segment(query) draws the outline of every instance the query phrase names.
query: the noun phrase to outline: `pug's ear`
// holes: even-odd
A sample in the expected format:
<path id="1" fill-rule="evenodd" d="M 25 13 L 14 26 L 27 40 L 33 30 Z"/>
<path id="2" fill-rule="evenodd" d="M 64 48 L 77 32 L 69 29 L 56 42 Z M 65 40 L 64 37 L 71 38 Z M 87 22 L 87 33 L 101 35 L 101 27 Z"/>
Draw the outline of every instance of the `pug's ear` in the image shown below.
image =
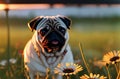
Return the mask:
<path id="1" fill-rule="evenodd" d="M 28 21 L 28 26 L 33 33 L 33 30 L 36 30 L 38 24 L 43 18 L 44 17 L 40 16 L 38 17 L 37 17 L 33 19 L 29 22 Z"/>
<path id="2" fill-rule="evenodd" d="M 70 19 L 67 17 L 63 16 L 59 16 L 60 19 L 64 22 L 68 29 L 70 29 L 71 23 L 72 23 L 71 19 Z"/>

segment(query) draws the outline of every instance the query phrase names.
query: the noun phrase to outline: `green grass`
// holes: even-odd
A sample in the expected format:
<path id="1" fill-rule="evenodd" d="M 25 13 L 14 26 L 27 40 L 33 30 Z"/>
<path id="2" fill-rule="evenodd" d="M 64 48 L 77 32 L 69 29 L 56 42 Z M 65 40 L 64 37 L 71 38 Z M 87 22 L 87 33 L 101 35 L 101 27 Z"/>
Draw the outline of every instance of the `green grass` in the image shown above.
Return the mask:
<path id="1" fill-rule="evenodd" d="M 84 54 L 87 59 L 87 61 L 89 64 L 91 69 L 94 68 L 92 72 L 97 72 L 101 73 L 101 71 L 105 74 L 103 71 L 104 71 L 104 69 L 100 69 L 96 68 L 95 69 L 93 64 L 91 61 L 99 59 L 101 59 L 103 55 L 104 54 L 110 51 L 117 50 L 119 50 L 120 48 L 120 27 L 120 19 L 118 18 L 73 18 L 72 16 L 73 24 L 70 31 L 69 30 L 70 35 L 70 39 L 69 41 L 72 51 L 73 51 L 74 59 L 81 59 L 79 47 L 79 43 L 82 43 Z M 22 58 L 20 55 L 15 55 L 18 54 L 18 50 L 23 50 L 25 45 L 27 42 L 32 36 L 33 32 L 31 32 L 27 26 L 28 17 L 27 19 L 23 18 L 11 18 L 10 23 L 10 53 L 11 57 L 17 57 L 19 60 L 17 64 L 15 66 L 17 71 L 12 70 L 16 73 L 13 75 L 17 76 L 15 78 L 19 77 L 19 79 L 23 79 L 22 65 L 20 62 L 21 62 Z M 5 22 L 0 22 L 2 23 L 0 27 L 0 29 L 3 29 L 0 32 L 0 40 L 1 38 L 0 45 L 0 61 L 7 58 L 7 28 L 5 24 Z M 7 69 L 1 69 L 0 72 L 0 78 L 5 79 L 7 79 L 6 74 L 2 74 L 5 73 L 6 73 Z M 12 64 L 11 68 L 13 66 Z M 84 73 L 86 72 L 85 70 Z M 21 76 L 22 74 L 22 77 L 19 76 Z"/>

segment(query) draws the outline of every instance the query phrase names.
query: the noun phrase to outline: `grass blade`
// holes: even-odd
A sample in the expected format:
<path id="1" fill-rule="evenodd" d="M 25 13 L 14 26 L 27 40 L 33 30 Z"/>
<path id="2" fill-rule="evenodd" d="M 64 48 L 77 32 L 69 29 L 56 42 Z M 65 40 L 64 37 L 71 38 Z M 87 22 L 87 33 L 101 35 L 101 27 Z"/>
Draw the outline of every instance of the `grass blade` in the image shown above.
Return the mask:
<path id="1" fill-rule="evenodd" d="M 83 62 L 84 62 L 85 66 L 86 67 L 89 74 L 91 73 L 90 68 L 89 68 L 84 55 L 83 52 L 82 45 L 83 44 L 79 43 L 79 47 L 82 58 Z"/>

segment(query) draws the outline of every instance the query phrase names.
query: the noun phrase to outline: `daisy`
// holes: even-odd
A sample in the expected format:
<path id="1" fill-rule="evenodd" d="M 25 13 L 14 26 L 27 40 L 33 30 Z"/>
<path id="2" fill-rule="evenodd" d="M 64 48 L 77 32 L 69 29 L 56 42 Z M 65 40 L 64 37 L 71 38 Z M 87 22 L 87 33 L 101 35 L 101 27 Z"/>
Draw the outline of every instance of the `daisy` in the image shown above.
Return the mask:
<path id="1" fill-rule="evenodd" d="M 18 60 L 14 58 L 10 58 L 12 59 L 9 59 L 9 61 L 11 64 L 15 64 L 17 61 Z"/>
<path id="2" fill-rule="evenodd" d="M 103 61 L 106 62 L 106 65 L 111 63 L 114 64 L 120 62 L 120 51 L 114 51 L 112 52 L 113 51 L 109 52 L 103 56 Z"/>
<path id="3" fill-rule="evenodd" d="M 100 74 L 96 74 L 90 73 L 90 75 L 89 76 L 85 74 L 84 75 L 79 78 L 81 79 L 106 79 L 108 78 L 104 76 L 100 76 Z"/>
<path id="4" fill-rule="evenodd" d="M 1 66 L 6 66 L 7 62 L 7 60 L 2 60 L 0 63 Z"/>
<path id="5" fill-rule="evenodd" d="M 60 64 L 57 64 L 59 65 L 55 68 L 54 72 L 57 74 L 59 74 L 63 76 L 64 75 L 66 76 L 71 75 L 79 73 L 78 72 L 83 70 L 82 66 L 78 65 L 79 64 L 68 63 L 62 64 L 64 63 Z"/>

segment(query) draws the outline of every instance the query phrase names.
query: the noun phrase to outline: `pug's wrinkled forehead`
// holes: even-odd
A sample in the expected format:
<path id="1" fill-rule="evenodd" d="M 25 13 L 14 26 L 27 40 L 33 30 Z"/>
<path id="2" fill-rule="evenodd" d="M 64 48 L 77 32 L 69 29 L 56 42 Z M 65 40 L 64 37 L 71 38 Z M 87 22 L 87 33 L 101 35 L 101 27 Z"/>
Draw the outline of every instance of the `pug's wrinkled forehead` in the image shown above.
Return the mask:
<path id="1" fill-rule="evenodd" d="M 43 27 L 49 26 L 49 28 L 56 28 L 60 26 L 66 28 L 67 28 L 64 22 L 58 17 L 50 16 L 45 16 L 47 17 L 43 17 L 43 18 L 38 24 L 36 30 L 39 30 L 41 28 L 45 28 Z"/>
<path id="2" fill-rule="evenodd" d="M 62 27 L 70 29 L 71 21 L 70 19 L 64 16 L 59 16 L 61 15 L 57 16 L 40 16 L 33 19 L 28 23 L 28 27 L 33 31 L 34 30 L 39 30 L 41 28 L 46 27 L 44 26 L 49 25 L 51 27 L 62 26 Z"/>

